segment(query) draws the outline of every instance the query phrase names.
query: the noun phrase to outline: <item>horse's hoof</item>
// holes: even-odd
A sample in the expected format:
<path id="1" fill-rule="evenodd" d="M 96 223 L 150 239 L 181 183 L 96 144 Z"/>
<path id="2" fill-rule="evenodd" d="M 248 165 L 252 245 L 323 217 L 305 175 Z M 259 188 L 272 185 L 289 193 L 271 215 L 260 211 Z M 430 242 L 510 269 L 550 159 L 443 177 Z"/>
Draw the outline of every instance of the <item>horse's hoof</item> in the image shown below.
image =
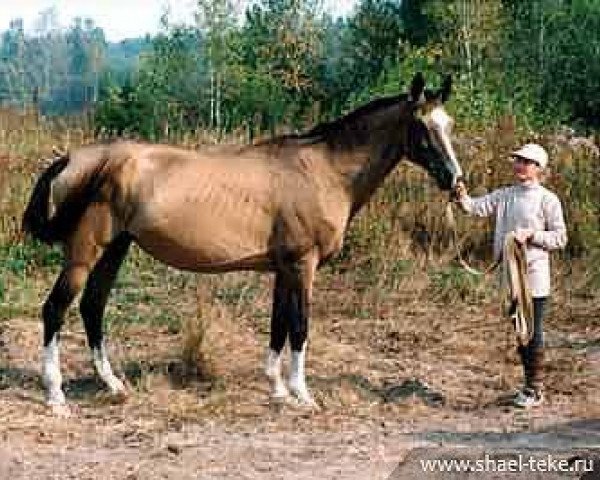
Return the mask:
<path id="1" fill-rule="evenodd" d="M 295 403 L 298 407 L 308 409 L 315 411 L 320 411 L 321 408 L 316 402 L 307 390 L 298 390 L 292 389 L 291 393 L 294 397 Z"/>
<path id="2" fill-rule="evenodd" d="M 127 390 L 124 389 L 116 391 L 110 393 L 110 402 L 113 404 L 121 404 L 126 403 L 129 397 L 129 394 Z"/>
<path id="3" fill-rule="evenodd" d="M 288 404 L 291 398 L 289 394 L 287 392 L 284 394 L 271 394 L 270 397 L 270 403 L 276 405 L 283 405 Z"/>
<path id="4" fill-rule="evenodd" d="M 48 408 L 52 416 L 59 418 L 69 418 L 73 415 L 70 408 L 67 404 L 63 403 L 61 404 L 47 404 Z"/>
<path id="5" fill-rule="evenodd" d="M 306 399 L 299 399 L 297 400 L 298 404 L 299 407 L 310 410 L 316 412 L 321 410 L 321 408 L 317 403 L 312 397 L 310 397 Z"/>
<path id="6" fill-rule="evenodd" d="M 290 395 L 289 391 L 283 383 L 284 382 L 274 382 L 271 386 L 270 398 L 273 402 L 280 403 L 285 403 L 286 399 L 288 399 Z"/>

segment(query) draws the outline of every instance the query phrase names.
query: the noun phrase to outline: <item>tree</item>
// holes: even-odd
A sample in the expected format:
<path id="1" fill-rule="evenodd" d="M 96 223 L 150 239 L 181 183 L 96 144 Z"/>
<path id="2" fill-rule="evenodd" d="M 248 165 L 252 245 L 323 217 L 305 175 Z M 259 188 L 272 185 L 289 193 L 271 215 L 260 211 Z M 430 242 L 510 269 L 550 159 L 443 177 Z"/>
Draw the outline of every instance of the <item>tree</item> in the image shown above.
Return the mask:
<path id="1" fill-rule="evenodd" d="M 227 67 L 231 60 L 230 38 L 236 24 L 236 6 L 232 0 L 198 0 L 198 11 L 196 17 L 197 24 L 203 37 L 202 47 L 202 53 L 208 64 L 209 78 L 210 117 L 209 126 L 219 131 L 223 128 L 223 114 L 222 109 L 224 83 L 226 79 Z"/>
<path id="2" fill-rule="evenodd" d="M 254 81 L 261 81 L 275 96 L 274 100 L 262 114 L 270 116 L 267 122 L 273 128 L 276 123 L 288 122 L 296 128 L 306 120 L 305 115 L 320 117 L 319 111 L 311 111 L 323 95 L 320 80 L 323 68 L 323 32 L 321 28 L 320 5 L 319 0 L 265 0 L 247 9 L 246 22 L 242 30 L 241 61 L 248 71 L 253 72 Z"/>
<path id="3" fill-rule="evenodd" d="M 403 0 L 400 5 L 400 14 L 404 33 L 403 37 L 408 43 L 416 47 L 424 47 L 427 43 L 439 40 L 439 33 L 437 29 L 436 24 L 429 15 L 428 8 L 431 4 L 431 0 Z"/>

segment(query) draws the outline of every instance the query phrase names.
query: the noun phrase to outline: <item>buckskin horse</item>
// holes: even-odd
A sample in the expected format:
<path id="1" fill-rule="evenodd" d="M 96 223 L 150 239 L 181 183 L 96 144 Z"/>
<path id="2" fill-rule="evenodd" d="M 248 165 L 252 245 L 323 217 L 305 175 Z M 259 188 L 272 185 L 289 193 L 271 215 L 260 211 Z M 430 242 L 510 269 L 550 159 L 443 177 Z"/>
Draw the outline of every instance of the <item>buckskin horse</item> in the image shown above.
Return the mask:
<path id="1" fill-rule="evenodd" d="M 320 124 L 306 133 L 286 135 L 242 147 L 220 146 L 199 152 L 171 146 L 122 141 L 84 146 L 57 158 L 38 178 L 23 217 L 23 229 L 42 242 L 64 245 L 65 263 L 42 309 L 43 331 L 42 377 L 48 405 L 66 407 L 59 362 L 59 333 L 67 307 L 82 289 L 80 308 L 95 369 L 112 394 L 122 395 L 125 391 L 122 381 L 113 374 L 103 342 L 102 318 L 109 291 L 132 241 L 153 257 L 176 268 L 205 273 L 252 270 L 275 273 L 269 348 L 265 367 L 273 398 L 282 399 L 292 394 L 298 404 L 317 407 L 305 382 L 305 359 L 313 281 L 318 267 L 340 251 L 349 222 L 402 158 L 424 167 L 441 190 L 450 191 L 462 173 L 451 144 L 450 132 L 453 121 L 443 107 L 451 91 L 451 76 L 445 77 L 439 90 L 425 89 L 425 79 L 419 72 L 413 79 L 408 93 L 377 99 L 332 122 Z M 281 353 L 288 337 L 291 347 L 291 367 L 288 387 L 281 374 Z"/>

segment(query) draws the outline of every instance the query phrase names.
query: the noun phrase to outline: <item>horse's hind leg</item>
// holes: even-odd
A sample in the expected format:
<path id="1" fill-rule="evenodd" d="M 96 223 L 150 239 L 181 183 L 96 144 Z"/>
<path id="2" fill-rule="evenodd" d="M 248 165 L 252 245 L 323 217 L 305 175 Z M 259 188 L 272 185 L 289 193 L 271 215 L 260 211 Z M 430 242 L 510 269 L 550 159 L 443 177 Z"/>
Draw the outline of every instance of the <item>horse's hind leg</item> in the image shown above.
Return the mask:
<path id="1" fill-rule="evenodd" d="M 44 348 L 42 362 L 42 378 L 46 391 L 46 401 L 49 406 L 56 407 L 65 406 L 65 397 L 61 387 L 62 379 L 59 360 L 59 332 L 62 326 L 66 310 L 86 283 L 89 273 L 102 253 L 105 236 L 110 234 L 110 219 L 108 211 L 92 207 L 85 214 L 80 224 L 65 246 L 65 264 L 49 296 L 44 304 L 42 312 L 44 327 L 43 342 Z M 62 413 L 63 409 L 58 408 L 56 413 Z"/>
<path id="2" fill-rule="evenodd" d="M 114 374 L 110 365 L 103 340 L 102 319 L 109 293 L 116 278 L 119 269 L 126 255 L 132 240 L 128 233 L 121 233 L 107 246 L 102 256 L 90 274 L 80 303 L 80 310 L 84 323 L 89 345 L 91 349 L 93 363 L 97 373 L 107 386 L 113 395 L 125 395 L 124 385 Z"/>
<path id="3" fill-rule="evenodd" d="M 43 343 L 44 347 L 42 363 L 42 380 L 46 390 L 46 401 L 49 406 L 60 406 L 65 404 L 65 397 L 61 388 L 62 378 L 60 370 L 59 353 L 59 332 L 63 322 L 65 312 L 83 285 L 87 274 L 85 267 L 77 264 L 67 264 L 61 272 L 52 290 L 43 307 L 42 314 L 44 325 L 44 336 Z"/>

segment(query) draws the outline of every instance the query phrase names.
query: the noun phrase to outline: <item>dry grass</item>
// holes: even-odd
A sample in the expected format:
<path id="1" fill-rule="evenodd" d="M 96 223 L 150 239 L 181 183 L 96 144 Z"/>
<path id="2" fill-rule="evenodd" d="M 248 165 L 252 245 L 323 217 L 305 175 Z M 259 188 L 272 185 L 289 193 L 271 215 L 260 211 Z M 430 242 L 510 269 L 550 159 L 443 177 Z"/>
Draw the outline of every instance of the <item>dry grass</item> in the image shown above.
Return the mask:
<path id="1" fill-rule="evenodd" d="M 211 327 L 214 321 L 220 319 L 215 308 L 206 308 L 207 303 L 199 298 L 198 301 L 197 315 L 184 320 L 183 331 L 182 359 L 185 373 L 188 376 L 194 376 L 203 379 L 209 379 L 215 377 L 215 349 L 217 336 L 212 333 Z M 212 307 L 213 304 L 208 304 Z"/>
<path id="2" fill-rule="evenodd" d="M 227 374 L 228 368 L 229 354 L 234 351 L 238 352 L 244 348 L 242 344 L 244 336 L 237 326 L 235 319 L 250 314 L 249 307 L 254 298 L 244 298 L 245 292 L 259 288 L 256 275 L 246 274 L 228 274 L 224 279 L 213 276 L 205 276 L 200 279 L 197 286 L 195 299 L 197 307 L 196 314 L 184 320 L 182 331 L 183 346 L 182 351 L 182 359 L 184 370 L 188 378 L 207 381 L 217 381 Z"/>

